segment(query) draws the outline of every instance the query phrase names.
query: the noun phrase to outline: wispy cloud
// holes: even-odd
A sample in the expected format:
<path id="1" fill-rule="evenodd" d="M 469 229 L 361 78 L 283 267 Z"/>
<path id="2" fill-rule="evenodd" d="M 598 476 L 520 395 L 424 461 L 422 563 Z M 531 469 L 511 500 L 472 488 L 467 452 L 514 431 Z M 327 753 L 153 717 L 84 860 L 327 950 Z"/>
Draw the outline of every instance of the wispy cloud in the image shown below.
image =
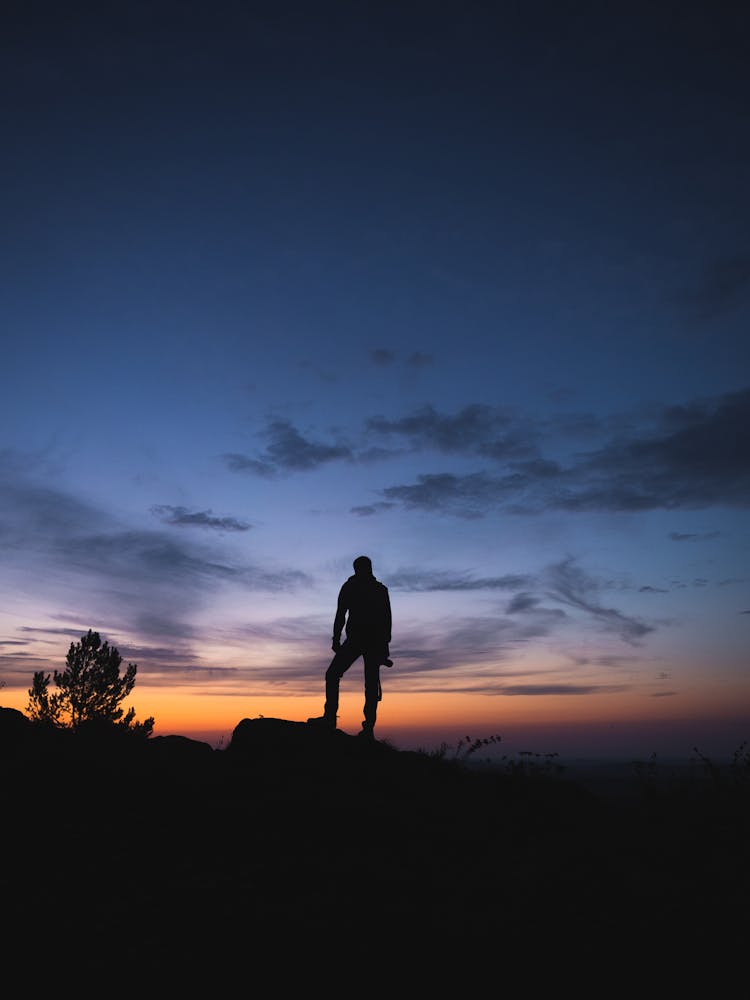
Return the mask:
<path id="1" fill-rule="evenodd" d="M 561 653 L 577 643 L 587 630 L 610 633 L 629 646 L 638 646 L 656 627 L 603 602 L 602 595 L 614 587 L 589 573 L 571 556 L 544 568 L 537 575 L 512 575 L 494 578 L 475 578 L 471 574 L 430 572 L 424 576 L 407 570 L 389 574 L 387 582 L 392 591 L 421 592 L 475 592 L 485 588 L 489 593 L 506 590 L 515 591 L 503 606 L 482 615 L 466 615 L 457 610 L 432 623 L 409 626 L 398 635 L 393 654 L 401 659 L 401 669 L 410 675 L 433 674 L 471 669 L 473 680 L 483 691 L 496 693 L 507 685 L 506 669 L 530 643 L 554 641 L 554 648 Z M 573 658 L 578 667 L 588 664 L 615 670 L 630 662 L 620 655 L 602 653 L 594 658 Z M 524 683 L 528 683 L 528 671 L 524 671 Z"/>
<path id="2" fill-rule="evenodd" d="M 603 587 L 601 582 L 587 573 L 571 558 L 567 558 L 549 568 L 547 575 L 549 585 L 548 592 L 550 597 L 563 604 L 584 613 L 596 622 L 604 631 L 617 633 L 623 641 L 636 646 L 645 636 L 654 631 L 654 627 L 621 612 L 614 608 L 604 606 L 597 598 Z"/>
<path id="3" fill-rule="evenodd" d="M 396 504 L 384 501 L 379 501 L 372 504 L 360 505 L 352 507 L 349 512 L 361 517 L 369 517 L 393 508 L 397 505 Z"/>
<path id="4" fill-rule="evenodd" d="M 391 589 L 396 590 L 418 592 L 494 590 L 511 590 L 527 585 L 531 578 L 525 575 L 511 574 L 498 577 L 476 577 L 469 573 L 457 573 L 449 571 L 401 570 L 389 575 L 388 584 Z"/>
<path id="5" fill-rule="evenodd" d="M 623 683 L 591 680 L 579 672 L 588 664 L 616 671 L 629 663 L 621 656 L 578 657 L 564 650 L 577 647 L 587 628 L 611 632 L 631 646 L 650 629 L 600 600 L 606 584 L 593 578 L 572 560 L 545 568 L 539 574 L 481 578 L 466 572 L 432 572 L 420 581 L 411 570 L 398 571 L 387 578 L 392 593 L 445 591 L 469 596 L 484 588 L 489 596 L 510 592 L 504 603 L 482 613 L 466 614 L 457 602 L 455 612 L 413 621 L 401 620 L 391 650 L 397 665 L 383 679 L 404 692 L 446 691 L 499 696 L 558 694 L 583 696 L 627 689 Z M 127 660 L 138 663 L 142 680 L 148 685 L 168 678 L 213 685 L 217 691 L 299 696 L 321 688 L 329 656 L 330 615 L 312 614 L 279 617 L 203 630 L 199 638 L 176 613 L 168 614 L 169 604 L 153 609 L 150 624 L 146 606 L 126 606 L 105 632 Z M 13 676 L 28 676 L 30 670 L 51 667 L 44 659 L 24 660 L 25 647 L 0 651 L 0 668 L 17 672 Z M 541 640 L 574 665 L 543 668 L 528 665 L 528 649 Z M 68 642 L 79 638 L 80 630 L 68 626 L 24 629 L 32 639 L 65 640 L 56 659 L 64 655 Z M 197 650 L 215 644 L 234 651 L 232 667 L 209 663 Z M 154 589 L 146 585 L 147 595 L 153 599 Z M 135 618 L 141 631 L 132 632 Z"/>
<path id="6" fill-rule="evenodd" d="M 538 634 L 543 635 L 548 633 L 554 625 L 558 624 L 565 620 L 568 616 L 562 608 L 550 608 L 542 604 L 543 597 L 527 592 L 521 592 L 513 597 L 509 602 L 506 608 L 506 614 L 523 616 L 527 621 L 531 620 L 536 623 L 536 630 Z"/>
<path id="7" fill-rule="evenodd" d="M 504 686 L 496 693 L 511 696 L 537 696 L 560 695 L 573 695 L 577 696 L 617 692 L 628 690 L 627 685 L 591 684 L 587 685 L 573 684 L 551 684 L 521 684 Z"/>
<path id="8" fill-rule="evenodd" d="M 669 533 L 670 540 L 678 542 L 687 542 L 711 540 L 720 536 L 720 532 L 716 531 L 710 531 L 712 532 L 693 533 L 673 532 Z"/>
<path id="9" fill-rule="evenodd" d="M 65 491 L 40 484 L 29 475 L 20 473 L 17 460 L 0 461 L 0 505 L 3 511 L 2 533 L 6 574 L 34 586 L 36 594 L 70 609 L 70 615 L 97 628 L 96 618 L 119 630 L 143 634 L 151 638 L 189 641 L 196 630 L 190 619 L 228 586 L 249 591 L 278 592 L 292 590 L 308 581 L 306 575 L 296 570 L 277 570 L 238 559 L 224 550 L 219 535 L 214 542 L 175 532 L 173 528 L 151 530 L 122 524 L 105 509 Z"/>
<path id="10" fill-rule="evenodd" d="M 252 525 L 230 516 L 215 516 L 211 510 L 199 511 L 190 511 L 183 506 L 155 505 L 150 508 L 152 513 L 164 523 L 171 525 L 206 528 L 220 531 L 237 532 L 243 532 L 249 530 Z"/>

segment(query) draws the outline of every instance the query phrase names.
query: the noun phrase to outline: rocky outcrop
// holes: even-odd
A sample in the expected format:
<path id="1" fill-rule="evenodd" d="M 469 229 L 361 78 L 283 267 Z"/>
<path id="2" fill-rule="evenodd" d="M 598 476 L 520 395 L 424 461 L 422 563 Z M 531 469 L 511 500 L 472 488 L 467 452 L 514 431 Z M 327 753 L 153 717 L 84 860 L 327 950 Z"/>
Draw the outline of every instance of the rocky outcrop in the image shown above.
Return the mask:
<path id="1" fill-rule="evenodd" d="M 326 756 L 396 753 L 386 744 L 377 740 L 364 740 L 357 736 L 351 736 L 340 729 L 330 729 L 323 726 L 283 719 L 258 717 L 242 719 L 234 729 L 227 751 L 234 755 L 240 754 L 254 757 L 273 755 L 300 756 L 305 755 Z"/>

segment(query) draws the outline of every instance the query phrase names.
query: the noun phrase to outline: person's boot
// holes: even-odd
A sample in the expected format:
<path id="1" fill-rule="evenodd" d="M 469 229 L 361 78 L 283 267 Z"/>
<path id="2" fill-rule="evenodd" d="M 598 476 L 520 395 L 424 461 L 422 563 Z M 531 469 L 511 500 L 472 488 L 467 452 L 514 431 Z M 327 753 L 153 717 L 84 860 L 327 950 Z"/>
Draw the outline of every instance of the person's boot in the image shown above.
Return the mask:
<path id="1" fill-rule="evenodd" d="M 356 735 L 359 737 L 366 740 L 374 740 L 374 726 L 367 723 L 363 722 L 361 731 Z"/>
<path id="2" fill-rule="evenodd" d="M 307 719 L 307 723 L 328 728 L 332 730 L 336 728 L 336 717 L 332 717 L 325 715 L 318 717 L 311 717 Z"/>

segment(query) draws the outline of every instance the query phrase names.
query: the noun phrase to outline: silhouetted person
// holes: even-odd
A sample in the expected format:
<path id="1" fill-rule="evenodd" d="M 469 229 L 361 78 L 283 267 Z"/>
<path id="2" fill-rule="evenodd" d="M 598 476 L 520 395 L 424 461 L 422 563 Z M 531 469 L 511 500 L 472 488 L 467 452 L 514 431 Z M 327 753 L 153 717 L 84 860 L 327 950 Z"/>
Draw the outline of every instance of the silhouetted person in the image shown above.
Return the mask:
<path id="1" fill-rule="evenodd" d="M 380 665 L 393 666 L 389 656 L 389 645 L 391 638 L 392 616 L 388 589 L 374 577 L 370 557 L 360 556 L 353 561 L 354 574 L 348 578 L 340 589 L 333 629 L 332 648 L 335 654 L 326 672 L 325 679 L 326 700 L 323 717 L 309 718 L 307 722 L 336 727 L 339 699 L 339 686 L 342 676 L 361 655 L 364 661 L 364 719 L 360 736 L 373 739 L 378 703 L 381 698 Z M 345 627 L 346 638 L 342 644 L 341 635 Z"/>

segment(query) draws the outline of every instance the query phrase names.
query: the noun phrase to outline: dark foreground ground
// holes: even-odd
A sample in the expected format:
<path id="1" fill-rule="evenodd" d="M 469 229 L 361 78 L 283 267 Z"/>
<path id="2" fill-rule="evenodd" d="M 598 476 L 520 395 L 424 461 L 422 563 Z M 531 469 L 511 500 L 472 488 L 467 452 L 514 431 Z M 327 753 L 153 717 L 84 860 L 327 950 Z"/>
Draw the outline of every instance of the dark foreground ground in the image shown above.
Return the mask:
<path id="1" fill-rule="evenodd" d="M 38 944 L 38 960 L 63 939 L 92 976 L 126 971 L 148 958 L 165 976 L 210 966 L 215 978 L 237 964 L 247 976 L 298 977 L 371 995 L 384 968 L 400 969 L 397 993 L 408 982 L 467 988 L 480 967 L 499 989 L 511 972 L 526 977 L 522 996 L 537 996 L 531 984 L 548 975 L 562 987 L 608 955 L 609 984 L 637 970 L 653 984 L 657 962 L 676 975 L 697 975 L 697 963 L 714 966 L 714 984 L 746 954 L 750 891 L 750 768 L 745 757 L 720 773 L 634 774 L 627 795 L 534 767 L 491 769 L 315 729 L 302 723 L 270 719 L 242 720 L 224 751 L 176 736 L 136 743 L 40 733 L 0 708 L 3 792 L 0 882 L 6 929 Z M 602 985 L 599 996 L 621 995 Z"/>

